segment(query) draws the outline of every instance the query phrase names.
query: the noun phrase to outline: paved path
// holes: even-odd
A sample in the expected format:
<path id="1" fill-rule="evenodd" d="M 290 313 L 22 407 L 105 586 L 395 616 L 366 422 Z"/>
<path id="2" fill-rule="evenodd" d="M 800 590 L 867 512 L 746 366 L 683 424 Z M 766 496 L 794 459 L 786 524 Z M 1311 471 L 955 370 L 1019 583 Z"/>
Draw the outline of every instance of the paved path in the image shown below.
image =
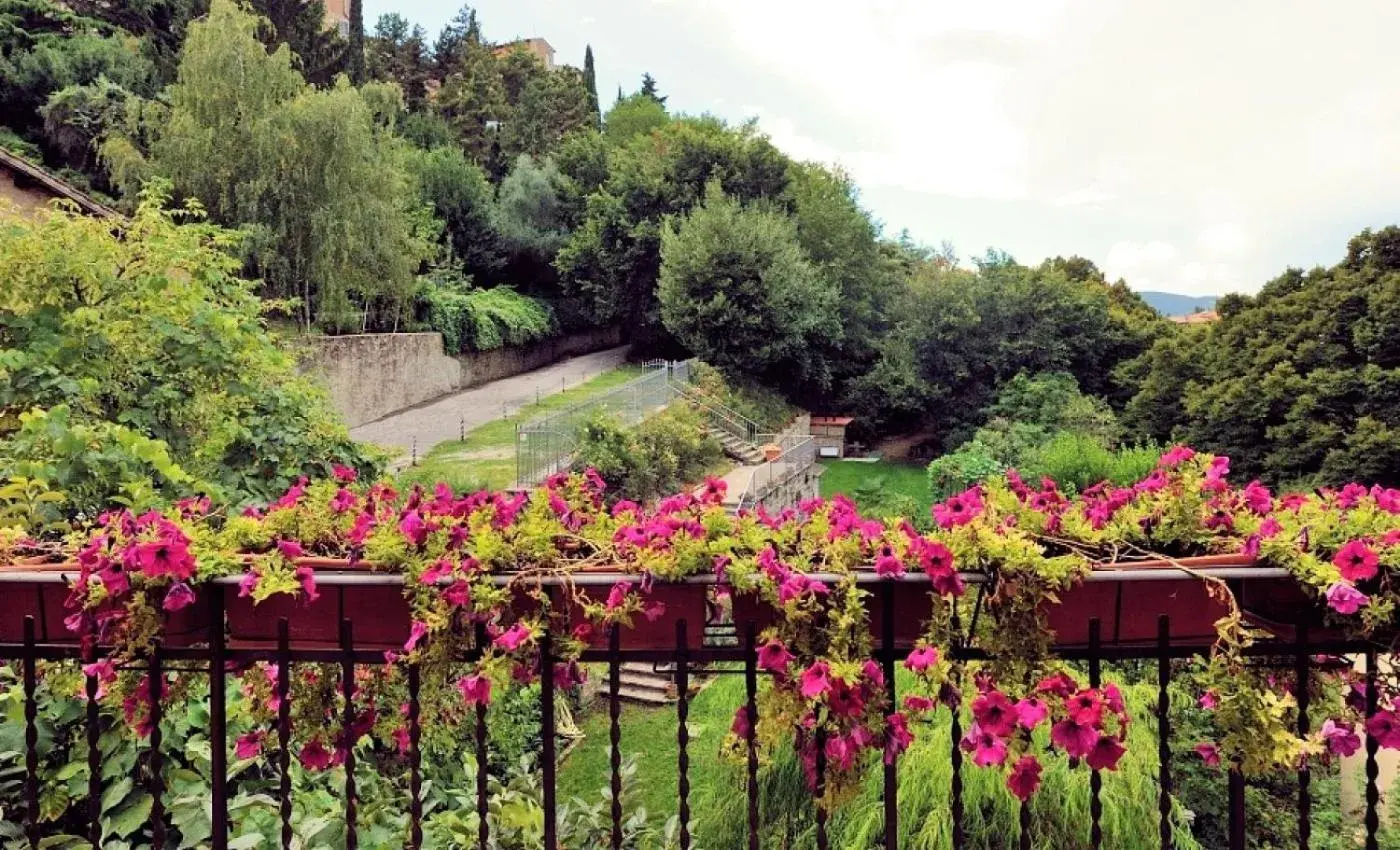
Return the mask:
<path id="1" fill-rule="evenodd" d="M 615 348 L 563 360 L 537 370 L 502 379 L 433 400 L 352 429 L 351 436 L 358 440 L 374 443 L 407 455 L 415 443 L 420 457 L 437 443 L 458 438 L 464 425 L 468 432 L 481 425 L 514 413 L 537 398 L 578 385 L 624 362 L 628 346 Z"/>

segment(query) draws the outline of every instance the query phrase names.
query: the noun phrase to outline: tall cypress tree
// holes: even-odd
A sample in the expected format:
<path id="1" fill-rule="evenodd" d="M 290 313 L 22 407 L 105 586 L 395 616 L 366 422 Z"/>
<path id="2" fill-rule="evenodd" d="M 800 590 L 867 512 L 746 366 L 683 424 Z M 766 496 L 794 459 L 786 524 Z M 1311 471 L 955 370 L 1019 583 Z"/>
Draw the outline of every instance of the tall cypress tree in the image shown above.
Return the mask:
<path id="1" fill-rule="evenodd" d="M 601 126 L 601 113 L 596 81 L 594 61 L 591 45 L 586 45 L 583 75 L 583 80 L 587 93 L 595 127 Z"/>
<path id="2" fill-rule="evenodd" d="M 365 41 L 362 0 L 350 0 L 350 13 L 348 51 L 346 70 L 352 83 L 358 87 L 366 82 Z"/>

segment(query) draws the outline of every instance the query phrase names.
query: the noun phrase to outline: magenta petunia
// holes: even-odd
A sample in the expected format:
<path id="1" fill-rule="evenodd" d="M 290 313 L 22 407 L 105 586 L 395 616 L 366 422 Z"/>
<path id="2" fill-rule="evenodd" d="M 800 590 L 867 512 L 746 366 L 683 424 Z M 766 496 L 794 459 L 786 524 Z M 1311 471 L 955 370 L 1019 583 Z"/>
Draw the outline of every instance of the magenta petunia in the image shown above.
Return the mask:
<path id="1" fill-rule="evenodd" d="M 194 603 L 196 598 L 194 593 L 188 585 L 182 582 L 176 582 L 169 587 L 162 603 L 162 608 L 167 612 L 176 612 L 185 608 Z"/>
<path id="2" fill-rule="evenodd" d="M 1065 751 L 1071 758 L 1084 758 L 1089 754 L 1097 743 L 1100 735 L 1092 726 L 1076 723 L 1067 719 L 1053 724 L 1051 731 L 1051 742 Z"/>
<path id="3" fill-rule="evenodd" d="M 429 628 L 427 624 L 421 621 L 413 620 L 411 627 L 410 635 L 404 645 L 404 652 L 412 652 L 416 650 L 421 643 L 427 636 L 429 632 Z"/>
<path id="4" fill-rule="evenodd" d="M 1104 706 L 1104 700 L 1098 689 L 1088 688 L 1079 691 L 1066 700 L 1065 707 L 1069 718 L 1076 724 L 1091 726 L 1096 726 L 1101 722 Z"/>
<path id="5" fill-rule="evenodd" d="M 913 740 L 913 736 L 908 727 L 907 719 L 902 713 L 896 712 L 886 716 L 885 764 L 893 764 L 897 757 L 908 749 Z"/>
<path id="6" fill-rule="evenodd" d="M 345 488 L 340 488 L 332 498 L 329 504 L 332 511 L 336 513 L 344 513 L 350 510 L 355 504 L 357 500 L 355 494 L 351 491 Z"/>
<path id="7" fill-rule="evenodd" d="M 334 760 L 333 754 L 325 748 L 319 737 L 310 740 L 303 747 L 298 757 L 302 765 L 309 770 L 323 771 L 329 768 Z"/>
<path id="8" fill-rule="evenodd" d="M 351 467 L 339 464 L 335 464 L 332 468 L 333 477 L 338 481 L 345 483 L 351 483 L 357 480 L 358 476 L 357 470 Z"/>
<path id="9" fill-rule="evenodd" d="M 1220 766 L 1221 760 L 1218 749 L 1214 744 L 1206 743 L 1196 745 L 1193 749 L 1207 767 L 1215 768 Z"/>
<path id="10" fill-rule="evenodd" d="M 904 697 L 903 706 L 905 710 L 915 713 L 923 713 L 935 709 L 935 702 L 927 697 L 916 695 L 908 695 Z"/>
<path id="11" fill-rule="evenodd" d="M 522 645 L 532 638 L 531 630 L 523 623 L 517 622 L 496 637 L 493 644 L 509 652 L 514 652 Z"/>
<path id="12" fill-rule="evenodd" d="M 1013 767 L 1006 781 L 1007 786 L 1018 799 L 1025 801 L 1035 794 L 1041 783 L 1042 765 L 1034 755 L 1025 755 L 1020 758 Z"/>
<path id="13" fill-rule="evenodd" d="M 904 662 L 906 668 L 917 673 L 923 673 L 938 664 L 939 658 L 938 650 L 932 646 L 924 646 L 911 652 Z"/>
<path id="14" fill-rule="evenodd" d="M 981 694 L 973 701 L 972 712 L 977 724 L 988 733 L 998 737 L 1007 737 L 1014 732 L 1018 718 L 1018 713 L 1014 705 L 1006 695 L 996 690 L 991 690 Z"/>
<path id="15" fill-rule="evenodd" d="M 1008 756 L 1007 741 L 983 730 L 974 723 L 960 743 L 960 747 L 966 752 L 971 753 L 974 764 L 983 767 L 1003 764 Z"/>
<path id="16" fill-rule="evenodd" d="M 306 602 L 311 603 L 319 600 L 319 592 L 316 584 L 315 573 L 314 569 L 309 566 L 301 566 L 296 568 L 295 572 L 295 576 L 299 583 L 305 596 Z"/>
<path id="17" fill-rule="evenodd" d="M 1350 540 L 1337 550 L 1332 562 L 1338 569 L 1344 579 L 1351 582 L 1364 581 L 1376 577 L 1379 565 L 1379 557 L 1364 540 Z"/>
<path id="18" fill-rule="evenodd" d="M 1359 749 L 1361 745 L 1360 737 L 1350 724 L 1339 724 L 1334 720 L 1329 718 L 1324 723 L 1321 729 L 1321 736 L 1329 752 L 1335 755 L 1346 757 L 1354 755 Z"/>
<path id="19" fill-rule="evenodd" d="M 242 760 L 255 758 L 261 754 L 266 732 L 259 730 L 246 733 L 238 737 L 235 744 L 235 758 Z"/>
<path id="20" fill-rule="evenodd" d="M 1369 597 L 1352 586 L 1343 582 L 1336 582 L 1329 587 L 1325 594 L 1328 607 L 1340 614 L 1347 615 L 1355 614 L 1362 608 L 1369 604 Z"/>
<path id="21" fill-rule="evenodd" d="M 749 707 L 746 705 L 736 709 L 731 725 L 730 732 L 740 738 L 747 739 L 752 731 L 749 714 Z"/>
<path id="22" fill-rule="evenodd" d="M 605 609 L 610 612 L 617 610 L 625 605 L 629 594 L 633 587 L 632 583 L 624 581 L 614 585 L 611 589 L 605 603 Z"/>
<path id="23" fill-rule="evenodd" d="M 829 677 L 830 668 L 826 662 L 818 660 L 801 673 L 799 691 L 804 699 L 812 700 L 817 699 L 827 694 L 831 687 L 831 681 Z"/>
<path id="24" fill-rule="evenodd" d="M 1017 702 L 1015 706 L 1017 721 L 1022 727 L 1028 730 L 1033 730 L 1048 717 L 1048 707 L 1045 702 L 1033 697 L 1028 697 Z"/>
<path id="25" fill-rule="evenodd" d="M 304 549 L 299 542 L 280 539 L 276 541 L 276 547 L 280 555 L 285 559 L 289 561 L 294 561 L 304 556 Z"/>
<path id="26" fill-rule="evenodd" d="M 757 664 L 760 669 L 785 676 L 795 658 L 782 641 L 774 639 L 767 642 L 757 650 Z"/>
<path id="27" fill-rule="evenodd" d="M 457 687 L 467 704 L 474 705 L 486 705 L 490 703 L 492 687 L 491 679 L 479 673 L 464 677 L 457 682 Z"/>
<path id="28" fill-rule="evenodd" d="M 1366 721 L 1366 730 L 1368 735 L 1377 741 L 1380 746 L 1389 749 L 1400 749 L 1400 719 L 1395 712 L 1387 709 L 1379 711 Z"/>
<path id="29" fill-rule="evenodd" d="M 1086 756 L 1086 761 L 1091 768 L 1097 770 L 1116 770 L 1119 761 L 1127 750 L 1118 738 L 1107 735 L 1101 735 Z"/>

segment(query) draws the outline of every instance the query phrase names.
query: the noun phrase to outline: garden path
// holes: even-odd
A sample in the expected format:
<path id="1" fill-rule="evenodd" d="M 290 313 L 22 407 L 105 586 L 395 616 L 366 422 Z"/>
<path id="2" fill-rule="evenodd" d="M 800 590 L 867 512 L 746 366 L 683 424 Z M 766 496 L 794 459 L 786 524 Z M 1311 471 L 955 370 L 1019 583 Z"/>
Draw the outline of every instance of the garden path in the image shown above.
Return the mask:
<path id="1" fill-rule="evenodd" d="M 505 378 L 433 400 L 352 429 L 351 434 L 355 439 L 376 444 L 407 457 L 415 446 L 420 457 L 436 444 L 458 438 L 463 428 L 467 431 L 494 420 L 503 418 L 524 405 L 582 383 L 625 362 L 628 345 L 569 358 L 536 370 Z"/>

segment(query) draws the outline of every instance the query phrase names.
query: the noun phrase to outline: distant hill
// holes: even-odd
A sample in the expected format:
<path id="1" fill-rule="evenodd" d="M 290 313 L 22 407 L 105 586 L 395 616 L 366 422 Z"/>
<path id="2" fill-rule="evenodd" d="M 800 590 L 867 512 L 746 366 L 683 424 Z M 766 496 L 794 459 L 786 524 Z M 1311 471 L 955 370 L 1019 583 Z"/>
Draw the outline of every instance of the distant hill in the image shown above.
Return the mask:
<path id="1" fill-rule="evenodd" d="M 1219 296 L 1189 296 L 1172 293 L 1153 291 L 1143 291 L 1137 293 L 1151 306 L 1166 317 L 1189 315 L 1194 312 L 1213 309 Z"/>

